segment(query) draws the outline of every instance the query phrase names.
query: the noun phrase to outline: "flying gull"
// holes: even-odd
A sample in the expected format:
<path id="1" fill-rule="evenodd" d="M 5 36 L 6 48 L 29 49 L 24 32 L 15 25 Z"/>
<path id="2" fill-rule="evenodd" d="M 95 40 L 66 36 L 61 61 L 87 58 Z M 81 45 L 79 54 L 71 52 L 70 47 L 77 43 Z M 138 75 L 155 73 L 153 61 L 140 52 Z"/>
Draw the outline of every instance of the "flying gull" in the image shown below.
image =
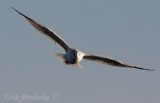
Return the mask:
<path id="1" fill-rule="evenodd" d="M 84 59 L 94 61 L 100 62 L 101 63 L 110 65 L 120 67 L 133 68 L 143 70 L 153 71 L 155 69 L 147 69 L 139 67 L 132 65 L 119 61 L 106 57 L 95 55 L 86 54 L 79 50 L 71 48 L 66 42 L 53 31 L 49 29 L 43 25 L 37 22 L 20 12 L 11 6 L 11 8 L 21 15 L 22 16 L 36 29 L 53 40 L 53 41 L 65 50 L 66 54 L 55 53 L 58 58 L 64 63 L 68 65 L 72 65 L 77 67 L 82 68 L 80 64 L 81 60 Z"/>

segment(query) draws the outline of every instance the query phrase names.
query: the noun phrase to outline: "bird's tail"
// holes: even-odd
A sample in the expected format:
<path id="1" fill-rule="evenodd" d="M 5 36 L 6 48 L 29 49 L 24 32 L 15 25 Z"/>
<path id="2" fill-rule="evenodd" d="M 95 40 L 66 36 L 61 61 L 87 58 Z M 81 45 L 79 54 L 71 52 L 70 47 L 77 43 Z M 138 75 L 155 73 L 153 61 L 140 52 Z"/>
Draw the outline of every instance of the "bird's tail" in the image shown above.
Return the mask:
<path id="1" fill-rule="evenodd" d="M 83 68 L 80 63 L 76 63 L 78 64 L 72 64 L 72 66 L 74 66 L 78 68 L 79 69 L 83 69 Z"/>
<path id="2" fill-rule="evenodd" d="M 67 63 L 65 58 L 65 54 L 55 53 L 54 53 L 58 59 L 64 63 L 65 64 L 77 67 L 79 69 L 83 69 L 81 65 L 79 64 L 81 63 L 71 64 Z"/>

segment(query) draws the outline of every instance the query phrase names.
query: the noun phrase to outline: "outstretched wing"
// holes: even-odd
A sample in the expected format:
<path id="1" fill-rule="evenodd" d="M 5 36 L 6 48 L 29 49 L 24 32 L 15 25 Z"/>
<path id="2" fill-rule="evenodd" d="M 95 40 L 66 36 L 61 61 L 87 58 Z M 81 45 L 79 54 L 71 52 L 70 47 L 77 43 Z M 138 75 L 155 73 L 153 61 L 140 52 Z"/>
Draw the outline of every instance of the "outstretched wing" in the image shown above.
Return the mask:
<path id="1" fill-rule="evenodd" d="M 70 48 L 65 41 L 62 40 L 56 33 L 49 29 L 45 27 L 45 26 L 38 23 L 32 19 L 23 14 L 11 6 L 11 8 L 17 12 L 22 16 L 35 28 L 39 31 L 44 34 L 50 38 L 56 43 L 58 43 L 63 49 L 64 47 L 64 49 L 66 52 L 68 48 Z"/>
<path id="2" fill-rule="evenodd" d="M 83 58 L 87 60 L 95 61 L 110 65 L 120 67 L 134 68 L 138 69 L 143 70 L 153 71 L 155 69 L 147 69 L 139 67 L 132 65 L 127 64 L 120 61 L 119 61 L 112 59 L 104 57 L 93 55 L 85 55 Z"/>

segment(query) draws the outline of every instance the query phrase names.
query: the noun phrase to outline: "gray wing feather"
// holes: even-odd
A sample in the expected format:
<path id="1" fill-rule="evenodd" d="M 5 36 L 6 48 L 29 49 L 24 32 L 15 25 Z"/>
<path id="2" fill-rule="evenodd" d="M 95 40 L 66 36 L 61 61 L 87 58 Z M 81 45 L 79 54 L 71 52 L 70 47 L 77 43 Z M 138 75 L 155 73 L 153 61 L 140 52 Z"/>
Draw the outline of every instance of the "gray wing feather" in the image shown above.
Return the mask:
<path id="1" fill-rule="evenodd" d="M 155 69 L 147 69 L 139 67 L 132 65 L 127 64 L 120 61 L 115 60 L 110 58 L 103 57 L 94 55 L 85 55 L 83 58 L 87 60 L 95 61 L 110 65 L 120 67 L 133 68 L 134 68 L 138 69 L 143 70 L 153 71 Z"/>
<path id="2" fill-rule="evenodd" d="M 17 12 L 27 20 L 32 26 L 45 35 L 49 37 L 54 41 L 56 42 L 54 43 L 58 43 L 63 49 L 64 47 L 64 49 L 66 52 L 68 48 L 70 48 L 65 41 L 62 40 L 56 33 L 49 29 L 45 27 L 45 26 L 38 23 L 32 19 L 23 14 L 11 6 L 11 8 Z"/>

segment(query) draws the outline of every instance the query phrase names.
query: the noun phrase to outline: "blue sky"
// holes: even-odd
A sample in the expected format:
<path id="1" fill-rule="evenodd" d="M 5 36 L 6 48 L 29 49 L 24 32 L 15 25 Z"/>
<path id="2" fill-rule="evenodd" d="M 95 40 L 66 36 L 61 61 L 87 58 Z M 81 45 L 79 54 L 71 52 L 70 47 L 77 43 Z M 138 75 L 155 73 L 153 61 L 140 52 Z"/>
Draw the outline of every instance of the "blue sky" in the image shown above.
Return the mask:
<path id="1" fill-rule="evenodd" d="M 160 1 L 156 0 L 37 0 L 28 0 L 24 1 L 18 0 L 4 0 L 0 2 L 0 48 L 0 95 L 0 101 L 7 103 L 17 103 L 17 100 L 9 97 L 18 95 L 21 102 L 54 103 L 98 103 L 102 102 L 117 103 L 160 103 L 160 81 L 159 83 L 160 73 L 159 69 L 160 67 L 159 60 L 160 62 L 160 45 L 160 12 L 159 14 L 160 7 Z M 56 52 L 65 53 L 62 49 L 57 46 L 49 39 L 38 32 L 33 28 L 19 15 L 9 7 L 10 5 L 40 23 L 55 31 L 71 46 L 84 52 L 109 57 L 142 67 L 156 69 L 156 71 L 152 72 L 137 70 L 123 68 L 119 68 L 88 61 L 82 61 L 83 71 L 70 66 L 66 66 L 58 60 L 54 54 Z M 51 97 L 48 101 L 40 100 L 21 99 L 25 95 L 33 97 L 36 95 L 42 96 L 45 94 Z M 56 100 L 52 95 L 57 94 Z"/>

